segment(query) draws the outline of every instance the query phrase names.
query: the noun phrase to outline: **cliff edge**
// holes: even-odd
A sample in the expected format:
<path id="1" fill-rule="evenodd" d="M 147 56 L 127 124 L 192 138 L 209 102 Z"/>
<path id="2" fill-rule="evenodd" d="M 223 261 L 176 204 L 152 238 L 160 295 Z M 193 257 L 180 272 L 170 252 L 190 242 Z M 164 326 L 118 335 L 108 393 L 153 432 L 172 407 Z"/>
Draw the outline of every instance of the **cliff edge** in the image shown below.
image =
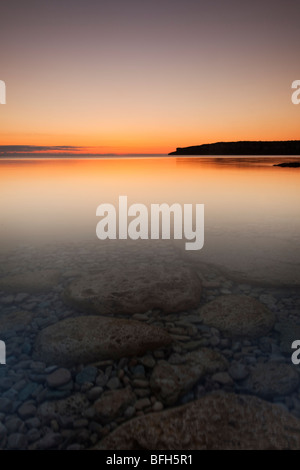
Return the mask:
<path id="1" fill-rule="evenodd" d="M 169 155 L 300 155 L 300 143 L 299 139 L 294 141 L 250 141 L 228 142 L 220 142 L 209 144 L 205 144 L 198 146 L 193 146 L 181 148 L 177 148 L 176 151 L 169 153 Z"/>

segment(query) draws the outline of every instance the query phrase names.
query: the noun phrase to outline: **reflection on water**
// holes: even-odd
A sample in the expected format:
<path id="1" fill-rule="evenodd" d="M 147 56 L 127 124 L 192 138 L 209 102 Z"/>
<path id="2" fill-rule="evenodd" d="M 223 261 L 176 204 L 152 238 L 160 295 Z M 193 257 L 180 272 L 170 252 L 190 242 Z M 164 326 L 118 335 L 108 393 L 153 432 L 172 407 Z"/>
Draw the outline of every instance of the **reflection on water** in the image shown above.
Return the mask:
<path id="1" fill-rule="evenodd" d="M 199 449 L 208 444 L 207 435 L 219 436 L 214 448 L 300 448 L 300 387 L 298 366 L 291 363 L 291 343 L 300 337 L 299 305 L 300 262 L 299 257 L 299 170 L 271 166 L 284 158 L 165 158 L 84 160 L 0 160 L 0 211 L 1 215 L 0 252 L 0 339 L 5 341 L 7 365 L 0 365 L 0 413 L 3 424 L 0 430 L 0 449 L 85 449 L 89 448 L 114 449 L 114 431 L 121 436 L 116 448 L 149 449 Z M 184 240 L 99 240 L 96 236 L 96 209 L 102 202 L 117 205 L 120 194 L 128 196 L 128 203 L 205 204 L 205 242 L 202 251 L 184 251 Z M 131 443 L 130 435 L 137 421 L 140 426 Z M 221 424 L 231 437 L 218 433 Z M 201 432 L 193 432 L 201 421 Z M 217 410 L 219 418 L 211 421 Z M 241 422 L 241 429 L 231 425 Z"/>
<path id="2" fill-rule="evenodd" d="M 98 241 L 96 237 L 96 207 L 102 203 L 113 203 L 117 208 L 119 195 L 128 195 L 128 204 L 142 203 L 148 206 L 153 203 L 205 204 L 205 242 L 202 251 L 187 254 L 190 258 L 219 264 L 238 273 L 251 272 L 251 276 L 265 277 L 269 271 L 271 277 L 284 277 L 288 283 L 293 283 L 299 275 L 300 251 L 299 237 L 300 225 L 299 188 L 299 169 L 273 167 L 274 163 L 297 160 L 293 157 L 181 157 L 157 158 L 55 159 L 9 159 L 0 161 L 0 179 L 1 197 L 0 201 L 1 227 L 0 241 L 3 249 L 29 244 L 37 245 L 47 243 Z M 184 241 L 175 243 L 183 250 Z"/>

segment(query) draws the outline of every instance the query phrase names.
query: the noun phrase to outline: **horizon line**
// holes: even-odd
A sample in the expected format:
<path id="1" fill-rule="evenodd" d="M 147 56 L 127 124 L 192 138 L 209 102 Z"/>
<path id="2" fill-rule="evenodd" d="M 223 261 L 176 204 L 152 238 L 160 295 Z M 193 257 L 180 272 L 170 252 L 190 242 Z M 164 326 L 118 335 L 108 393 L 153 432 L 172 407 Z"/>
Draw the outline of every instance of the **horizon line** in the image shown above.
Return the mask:
<path id="1" fill-rule="evenodd" d="M 26 158 L 30 157 L 43 158 L 72 158 L 76 157 L 76 158 L 111 157 L 122 157 L 139 156 L 143 157 L 152 156 L 168 156 L 168 153 L 128 153 L 124 154 L 110 153 L 112 154 L 105 153 L 101 154 L 99 153 L 91 154 L 69 153 L 65 154 L 55 153 L 40 153 L 37 152 L 33 153 L 22 153 L 0 154 L 0 159 L 14 158 L 18 157 L 19 158 Z"/>
<path id="2" fill-rule="evenodd" d="M 257 143 L 269 143 L 300 142 L 296 139 L 294 140 L 279 140 L 275 141 L 255 140 L 220 141 L 218 141 L 202 144 L 185 146 L 183 147 L 175 147 L 175 151 L 159 153 L 149 152 L 128 152 L 124 153 L 114 152 L 91 152 L 92 149 L 107 149 L 111 146 L 89 146 L 53 145 L 0 145 L 0 158 L 11 158 L 22 157 L 26 158 L 31 157 L 50 158 L 83 157 L 108 157 L 153 156 L 168 156 L 179 150 L 189 149 L 195 147 L 201 147 L 210 146 L 218 144 Z M 84 150 L 90 150 L 85 153 Z"/>

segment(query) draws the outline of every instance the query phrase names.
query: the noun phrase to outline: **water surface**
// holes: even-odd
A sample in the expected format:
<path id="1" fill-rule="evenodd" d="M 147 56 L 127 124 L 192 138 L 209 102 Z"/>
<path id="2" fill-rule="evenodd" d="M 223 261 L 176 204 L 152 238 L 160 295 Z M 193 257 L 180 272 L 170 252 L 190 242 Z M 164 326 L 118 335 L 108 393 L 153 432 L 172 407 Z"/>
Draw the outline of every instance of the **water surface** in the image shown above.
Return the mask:
<path id="1" fill-rule="evenodd" d="M 0 161 L 0 202 L 1 224 L 0 240 L 2 250 L 31 245 L 37 246 L 45 244 L 100 242 L 96 237 L 96 207 L 102 203 L 113 203 L 117 208 L 119 195 L 128 195 L 128 204 L 143 203 L 148 206 L 153 203 L 205 204 L 205 237 L 204 248 L 198 252 L 184 252 L 184 241 L 175 243 L 191 260 L 210 262 L 244 275 L 248 273 L 252 278 L 277 279 L 293 284 L 299 280 L 300 252 L 300 220 L 299 189 L 300 169 L 273 167 L 274 163 L 299 159 L 292 157 L 143 157 L 139 158 L 63 159 L 4 159 Z"/>

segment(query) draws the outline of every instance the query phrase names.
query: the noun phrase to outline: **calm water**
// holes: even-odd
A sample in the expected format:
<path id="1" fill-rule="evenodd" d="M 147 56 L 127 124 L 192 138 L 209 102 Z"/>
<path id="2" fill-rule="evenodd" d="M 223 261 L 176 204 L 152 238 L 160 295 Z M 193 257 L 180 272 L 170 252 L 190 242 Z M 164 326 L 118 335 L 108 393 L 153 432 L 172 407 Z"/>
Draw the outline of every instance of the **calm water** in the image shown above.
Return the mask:
<path id="1" fill-rule="evenodd" d="M 119 195 L 128 195 L 128 205 L 135 203 L 144 203 L 148 206 L 152 203 L 203 203 L 205 207 L 205 237 L 204 248 L 197 252 L 185 252 L 183 240 L 175 242 L 184 255 L 191 259 L 213 263 L 239 274 L 260 280 L 283 282 L 287 284 L 299 284 L 300 280 L 300 169 L 273 167 L 274 163 L 299 159 L 291 157 L 240 158 L 190 157 L 147 158 L 57 159 L 8 159 L 0 161 L 0 175 L 1 251 L 5 252 L 21 246 L 80 242 L 93 241 L 99 244 L 103 243 L 96 238 L 96 207 L 102 203 L 111 203 L 117 206 Z"/>

